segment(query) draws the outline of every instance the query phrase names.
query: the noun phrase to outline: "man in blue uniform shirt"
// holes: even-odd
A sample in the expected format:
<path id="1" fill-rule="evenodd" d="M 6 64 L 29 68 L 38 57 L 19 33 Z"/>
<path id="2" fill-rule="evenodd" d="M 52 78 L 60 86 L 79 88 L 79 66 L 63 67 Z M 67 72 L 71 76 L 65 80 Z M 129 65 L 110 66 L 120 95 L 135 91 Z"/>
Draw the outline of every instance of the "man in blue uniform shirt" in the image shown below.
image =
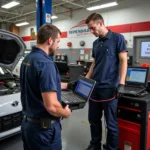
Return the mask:
<path id="1" fill-rule="evenodd" d="M 91 32 L 98 38 L 94 41 L 93 45 L 93 49 L 92 53 L 93 61 L 89 71 L 86 76 L 88 78 L 92 78 L 96 81 L 96 85 L 89 101 L 89 118 L 91 133 L 91 141 L 89 147 L 85 150 L 101 150 L 102 130 L 102 123 L 101 119 L 103 110 L 107 125 L 107 133 L 106 150 L 117 150 L 118 146 L 118 127 L 116 115 L 117 111 L 117 105 L 118 99 L 117 101 L 116 95 L 121 96 L 123 92 L 124 88 L 126 74 L 127 68 L 127 54 L 125 42 L 123 35 L 113 32 L 109 30 L 105 27 L 103 18 L 100 14 L 94 13 L 86 18 L 86 23 Z"/>
<path id="2" fill-rule="evenodd" d="M 61 139 L 61 130 L 60 117 L 68 118 L 71 113 L 69 107 L 62 108 L 61 103 L 61 83 L 59 73 L 57 68 L 49 56 L 53 56 L 56 50 L 59 46 L 61 32 L 56 26 L 48 24 L 42 26 L 39 30 L 37 34 L 37 46 L 33 48 L 31 52 L 24 60 L 21 65 L 20 79 L 21 87 L 21 99 L 23 110 L 24 118 L 21 129 L 22 131 L 22 138 L 25 150 L 62 150 Z"/>

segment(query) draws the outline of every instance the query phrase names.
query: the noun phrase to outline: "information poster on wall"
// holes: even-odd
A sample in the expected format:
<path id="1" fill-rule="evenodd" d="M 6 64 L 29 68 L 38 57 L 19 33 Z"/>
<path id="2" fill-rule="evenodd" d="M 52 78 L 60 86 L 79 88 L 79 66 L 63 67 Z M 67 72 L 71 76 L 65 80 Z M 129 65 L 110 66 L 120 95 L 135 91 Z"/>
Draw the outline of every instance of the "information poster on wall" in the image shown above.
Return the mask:
<path id="1" fill-rule="evenodd" d="M 76 53 L 76 51 L 72 51 L 72 54 L 75 55 Z"/>
<path id="2" fill-rule="evenodd" d="M 150 42 L 141 42 L 141 57 L 149 57 L 150 59 Z"/>
<path id="3" fill-rule="evenodd" d="M 80 60 L 84 60 L 84 56 L 80 56 Z"/>
<path id="4" fill-rule="evenodd" d="M 30 28 L 30 36 L 31 38 L 29 39 L 34 40 L 36 39 L 35 32 L 34 28 Z"/>
<path id="5" fill-rule="evenodd" d="M 89 58 L 89 54 L 85 54 L 85 60 L 88 60 Z"/>
<path id="6" fill-rule="evenodd" d="M 51 15 L 47 13 L 46 14 L 46 23 L 51 23 Z"/>
<path id="7" fill-rule="evenodd" d="M 80 54 L 83 55 L 84 55 L 84 50 L 80 50 Z"/>

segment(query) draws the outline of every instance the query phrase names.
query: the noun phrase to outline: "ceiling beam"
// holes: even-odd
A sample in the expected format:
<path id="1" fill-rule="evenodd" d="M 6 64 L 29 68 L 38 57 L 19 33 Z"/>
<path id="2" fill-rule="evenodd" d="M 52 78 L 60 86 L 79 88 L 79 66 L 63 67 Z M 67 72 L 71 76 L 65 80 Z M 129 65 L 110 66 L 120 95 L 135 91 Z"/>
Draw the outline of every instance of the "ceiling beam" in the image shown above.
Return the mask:
<path id="1" fill-rule="evenodd" d="M 83 7 L 84 8 L 86 6 L 78 4 L 70 1 L 68 0 L 64 0 L 64 2 L 74 5 L 79 7 Z"/>
<path id="2" fill-rule="evenodd" d="M 6 11 L 0 9 L 0 10 L 1 13 L 5 13 L 15 15 L 20 15 L 18 13 Z"/>
<path id="3" fill-rule="evenodd" d="M 61 12 L 56 13 L 56 15 L 65 13 L 69 13 L 73 11 L 80 10 L 82 8 L 78 8 L 74 9 Z"/>
<path id="4" fill-rule="evenodd" d="M 82 3 L 85 7 L 85 3 L 84 0 L 81 0 Z"/>
<path id="5" fill-rule="evenodd" d="M 54 7 L 59 6 L 65 4 L 67 2 L 61 2 L 63 3 L 58 3 L 51 6 Z"/>
<path id="6" fill-rule="evenodd" d="M 19 16 L 11 17 L 7 19 L 3 20 L 0 21 L 6 22 L 9 21 L 13 19 L 17 19 L 16 18 L 25 16 L 35 13 L 37 11 L 32 11 L 24 14 L 22 14 Z"/>
<path id="7" fill-rule="evenodd" d="M 3 19 L 1 17 L 0 22 L 16 22 L 18 17 L 18 19 L 22 19 L 19 17 L 22 17 L 27 16 L 31 14 L 35 14 L 36 12 L 37 11 L 26 12 L 28 13 L 23 13 L 23 7 L 20 11 L 20 13 L 10 12 L 5 11 L 1 10 L 0 11 L 0 12 L 7 13 L 12 15 L 16 15 L 13 17 L 9 17 L 9 19 L 7 15 L 7 18 Z M 69 16 L 72 16 L 72 11 L 86 7 L 83 5 L 81 5 L 74 2 L 67 0 L 65 0 L 61 3 L 53 4 L 52 7 L 55 7 L 63 5 L 67 3 L 70 4 L 80 7 L 80 8 L 75 9 L 67 8 L 66 6 L 62 6 L 62 7 L 66 7 L 66 9 L 69 9 L 67 11 L 55 13 L 57 14 L 61 14 L 70 13 L 71 15 Z M 81 1 L 85 2 L 83 0 Z M 27 6 L 28 5 L 24 6 L 27 7 Z"/>
<path id="8" fill-rule="evenodd" d="M 93 0 L 87 3 L 90 3 L 88 4 L 94 3 L 99 1 L 101 0 Z"/>
<path id="9" fill-rule="evenodd" d="M 51 7 L 54 7 L 59 6 L 67 3 L 80 7 L 85 7 L 85 5 L 82 5 L 78 4 L 68 0 L 63 0 L 63 2 L 55 4 Z M 84 1 L 82 0 L 83 4 L 84 4 Z"/>

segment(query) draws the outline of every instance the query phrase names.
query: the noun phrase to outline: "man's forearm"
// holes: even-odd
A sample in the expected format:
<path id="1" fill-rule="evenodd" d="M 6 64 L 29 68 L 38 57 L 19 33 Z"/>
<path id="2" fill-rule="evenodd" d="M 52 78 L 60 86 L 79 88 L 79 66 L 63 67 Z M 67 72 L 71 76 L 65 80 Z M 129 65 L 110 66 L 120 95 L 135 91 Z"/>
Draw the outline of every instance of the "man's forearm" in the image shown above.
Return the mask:
<path id="1" fill-rule="evenodd" d="M 57 105 L 54 105 L 52 106 L 48 109 L 47 110 L 50 114 L 56 117 L 66 117 L 66 110 L 62 107 L 60 103 L 58 101 Z"/>
<path id="2" fill-rule="evenodd" d="M 50 114 L 56 117 L 66 117 L 66 110 L 64 108 L 60 107 L 55 107 L 53 111 L 50 112 Z"/>
<path id="3" fill-rule="evenodd" d="M 121 61 L 120 64 L 120 79 L 119 83 L 121 84 L 125 84 L 125 80 L 127 71 L 127 59 L 125 59 Z"/>
<path id="4" fill-rule="evenodd" d="M 93 62 L 90 68 L 88 74 L 87 72 L 86 78 L 91 78 L 93 73 L 94 65 L 95 67 L 95 62 Z"/>

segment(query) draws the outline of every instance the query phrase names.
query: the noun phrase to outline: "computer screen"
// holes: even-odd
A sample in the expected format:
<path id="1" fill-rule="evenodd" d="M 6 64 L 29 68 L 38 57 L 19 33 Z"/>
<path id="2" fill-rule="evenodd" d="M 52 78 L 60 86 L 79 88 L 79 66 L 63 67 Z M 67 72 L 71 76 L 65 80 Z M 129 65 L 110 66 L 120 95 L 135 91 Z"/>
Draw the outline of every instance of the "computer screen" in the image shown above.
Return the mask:
<path id="1" fill-rule="evenodd" d="M 69 70 L 69 68 L 67 62 L 63 62 L 55 61 L 54 62 L 56 65 L 59 71 L 60 75 L 62 75 L 66 74 Z"/>
<path id="2" fill-rule="evenodd" d="M 89 95 L 92 88 L 93 84 L 88 82 L 81 79 L 80 78 L 75 89 L 75 92 L 79 94 L 79 95 L 85 97 L 83 98 L 88 98 Z"/>
<path id="3" fill-rule="evenodd" d="M 147 69 L 142 68 L 144 69 L 140 68 L 128 68 L 126 78 L 127 83 L 128 82 L 130 82 L 143 83 L 141 84 L 145 83 L 147 73 Z"/>
<path id="4" fill-rule="evenodd" d="M 146 57 L 150 58 L 150 41 L 148 42 L 149 41 L 145 42 L 141 42 L 141 57 Z"/>

